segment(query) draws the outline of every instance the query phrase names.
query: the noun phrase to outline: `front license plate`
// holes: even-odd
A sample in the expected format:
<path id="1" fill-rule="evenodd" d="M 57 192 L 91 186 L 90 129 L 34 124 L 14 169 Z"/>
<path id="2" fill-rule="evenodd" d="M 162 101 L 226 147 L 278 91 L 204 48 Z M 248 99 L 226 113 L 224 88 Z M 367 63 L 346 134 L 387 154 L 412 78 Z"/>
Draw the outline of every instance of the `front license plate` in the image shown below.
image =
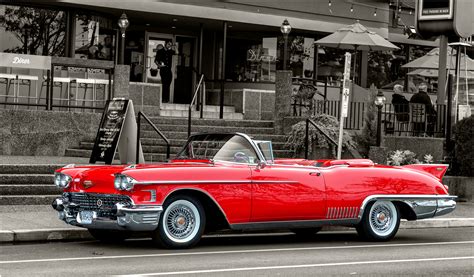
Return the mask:
<path id="1" fill-rule="evenodd" d="M 81 224 L 92 224 L 93 216 L 93 212 L 91 211 L 80 211 L 80 213 L 79 215 L 81 220 Z"/>

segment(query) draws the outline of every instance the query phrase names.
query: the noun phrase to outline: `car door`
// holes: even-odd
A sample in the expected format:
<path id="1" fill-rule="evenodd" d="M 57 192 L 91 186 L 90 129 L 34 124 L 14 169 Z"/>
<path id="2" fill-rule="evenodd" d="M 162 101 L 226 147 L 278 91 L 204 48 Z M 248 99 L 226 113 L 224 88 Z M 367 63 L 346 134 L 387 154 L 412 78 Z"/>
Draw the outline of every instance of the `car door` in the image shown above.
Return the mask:
<path id="1" fill-rule="evenodd" d="M 324 179 L 319 170 L 315 168 L 273 164 L 263 166 L 252 166 L 252 203 L 251 222 L 278 221 L 311 220 L 324 218 L 326 210 L 326 205 L 325 186 Z"/>

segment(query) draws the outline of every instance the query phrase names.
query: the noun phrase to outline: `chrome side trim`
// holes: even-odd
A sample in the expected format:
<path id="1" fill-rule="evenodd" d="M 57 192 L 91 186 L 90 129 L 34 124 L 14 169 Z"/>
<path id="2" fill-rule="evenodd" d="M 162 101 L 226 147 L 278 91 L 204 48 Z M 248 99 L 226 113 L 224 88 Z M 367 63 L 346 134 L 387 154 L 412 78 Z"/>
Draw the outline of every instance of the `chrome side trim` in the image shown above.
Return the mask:
<path id="1" fill-rule="evenodd" d="M 408 204 L 414 211 L 417 215 L 417 219 L 432 217 L 448 213 L 455 209 L 455 200 L 458 196 L 446 195 L 413 195 L 399 194 L 401 195 L 393 194 L 388 194 L 384 195 L 375 195 L 367 196 L 363 201 L 359 211 L 358 218 L 360 222 L 364 213 L 365 208 L 370 201 L 380 200 L 382 199 L 384 200 L 401 201 Z M 449 203 L 448 211 L 444 213 L 440 212 L 441 213 L 436 213 L 438 206 L 438 200 L 453 201 Z M 417 207 L 414 210 L 414 204 Z M 416 213 L 419 212 L 420 214 Z"/>
<path id="2" fill-rule="evenodd" d="M 230 224 L 230 228 L 233 230 L 262 230 L 281 229 L 304 228 L 320 227 L 329 225 L 352 226 L 358 223 L 357 217 L 352 219 L 331 219 L 311 220 L 289 221 L 278 221 L 260 222 L 240 223 L 234 224 Z"/>
<path id="3" fill-rule="evenodd" d="M 299 183 L 296 181 L 281 181 L 277 180 L 273 181 L 264 180 L 260 181 L 244 180 L 158 180 L 154 181 L 137 181 L 133 184 L 142 185 L 153 185 L 176 184 L 250 184 L 254 183 L 261 184 L 278 184 Z"/>

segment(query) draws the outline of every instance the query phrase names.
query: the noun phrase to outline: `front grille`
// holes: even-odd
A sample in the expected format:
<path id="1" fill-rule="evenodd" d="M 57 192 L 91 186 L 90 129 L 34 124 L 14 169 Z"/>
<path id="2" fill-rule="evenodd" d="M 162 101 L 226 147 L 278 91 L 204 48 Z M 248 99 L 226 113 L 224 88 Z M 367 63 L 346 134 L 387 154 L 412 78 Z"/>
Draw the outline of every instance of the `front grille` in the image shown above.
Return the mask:
<path id="1" fill-rule="evenodd" d="M 69 201 L 79 206 L 71 209 L 72 212 L 87 211 L 95 211 L 98 217 L 112 217 L 113 215 L 111 211 L 116 203 L 122 203 L 131 205 L 132 203 L 131 199 L 127 196 L 123 195 L 111 194 L 102 194 L 80 193 L 71 193 L 69 196 Z"/>

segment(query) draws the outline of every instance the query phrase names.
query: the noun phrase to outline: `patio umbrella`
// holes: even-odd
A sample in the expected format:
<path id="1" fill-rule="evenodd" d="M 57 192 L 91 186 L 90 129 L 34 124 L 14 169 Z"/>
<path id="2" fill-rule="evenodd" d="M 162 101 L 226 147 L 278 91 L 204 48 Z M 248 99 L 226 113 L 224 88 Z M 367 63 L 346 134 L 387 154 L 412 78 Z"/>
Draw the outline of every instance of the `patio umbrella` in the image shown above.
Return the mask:
<path id="1" fill-rule="evenodd" d="M 436 69 L 417 69 L 408 73 L 408 75 L 415 75 L 423 77 L 432 78 L 438 78 L 438 70 Z M 467 71 L 467 78 L 470 79 L 474 79 L 474 71 Z M 460 75 L 461 78 L 465 78 L 466 74 L 466 72 L 462 72 Z M 454 69 L 449 70 L 454 74 Z"/>
<path id="2" fill-rule="evenodd" d="M 410 62 L 402 66 L 402 68 L 430 69 L 439 69 L 439 48 L 434 48 L 429 52 L 425 55 Z M 460 69 L 465 71 L 466 67 L 467 62 L 467 71 L 474 71 L 474 60 L 465 55 L 461 53 L 460 58 L 461 59 L 460 64 L 461 65 Z M 456 61 L 456 52 L 450 47 L 448 47 L 447 63 L 447 67 L 451 69 L 455 69 Z"/>
<path id="3" fill-rule="evenodd" d="M 384 51 L 398 49 L 398 47 L 393 44 L 374 32 L 370 31 L 364 26 L 357 21 L 357 23 L 343 27 L 331 34 L 313 43 L 321 46 L 344 49 L 354 50 L 356 52 L 359 50 Z M 354 56 L 354 66 L 353 75 L 355 78 L 356 56 Z"/>
<path id="4" fill-rule="evenodd" d="M 398 49 L 398 47 L 393 44 L 374 32 L 370 31 L 364 26 L 358 22 L 357 23 L 343 27 L 331 34 L 313 43 L 323 46 L 343 49 L 360 50 L 383 51 Z"/>

